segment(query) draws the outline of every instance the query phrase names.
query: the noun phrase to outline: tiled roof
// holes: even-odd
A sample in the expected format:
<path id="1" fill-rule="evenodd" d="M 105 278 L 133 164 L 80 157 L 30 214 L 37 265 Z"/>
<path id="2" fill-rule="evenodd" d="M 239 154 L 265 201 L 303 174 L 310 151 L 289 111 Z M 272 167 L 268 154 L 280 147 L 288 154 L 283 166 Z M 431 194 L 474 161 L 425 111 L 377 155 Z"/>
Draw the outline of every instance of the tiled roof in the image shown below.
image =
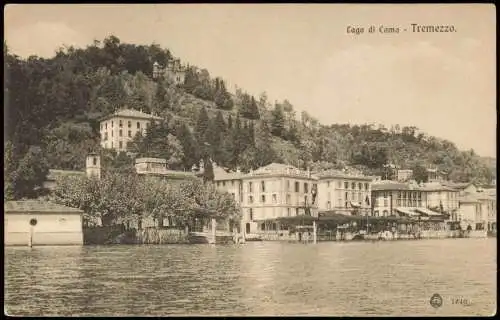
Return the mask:
<path id="1" fill-rule="evenodd" d="M 330 169 L 328 170 L 327 170 L 315 173 L 315 175 L 319 177 L 320 179 L 331 178 L 336 178 L 357 179 L 361 179 L 369 181 L 374 180 L 374 177 L 368 176 L 366 176 L 358 172 L 350 172 L 348 171 L 346 172 L 338 170 Z"/>
<path id="2" fill-rule="evenodd" d="M 214 167 L 214 181 L 231 180 L 235 180 L 240 178 L 244 175 L 240 172 L 228 172 L 222 168 L 220 167 Z"/>
<path id="3" fill-rule="evenodd" d="M 23 213 L 35 212 L 54 213 L 82 213 L 83 211 L 79 209 L 57 204 L 51 202 L 38 200 L 25 200 L 21 201 L 8 201 L 4 203 L 4 208 L 5 212 L 10 213 L 16 212 Z"/>
<path id="4" fill-rule="evenodd" d="M 372 191 L 393 191 L 404 190 L 429 191 L 427 192 L 436 191 L 456 191 L 455 189 L 449 188 L 442 185 L 438 183 L 429 183 L 421 185 L 385 180 L 381 181 L 377 181 L 372 184 Z"/>
<path id="5" fill-rule="evenodd" d="M 465 183 L 447 182 L 443 182 L 442 185 L 455 189 L 464 189 L 473 183 Z"/>
<path id="6" fill-rule="evenodd" d="M 160 120 L 163 118 L 154 115 L 145 113 L 141 111 L 130 109 L 124 108 L 126 109 L 121 109 L 116 111 L 113 113 L 106 116 L 101 119 L 101 121 L 112 117 L 127 117 L 145 119 L 153 119 Z"/>
<path id="7" fill-rule="evenodd" d="M 166 164 L 167 162 L 167 160 L 162 158 L 148 158 L 144 157 L 146 158 L 136 158 L 135 161 L 136 164 L 141 163 L 157 163 Z"/>
<path id="8" fill-rule="evenodd" d="M 382 181 L 378 181 L 373 183 L 371 189 L 372 187 L 372 191 L 381 191 L 400 190 L 410 190 L 409 185 L 406 183 L 400 183 L 395 181 L 383 180 Z"/>
<path id="9" fill-rule="evenodd" d="M 251 178 L 257 176 L 277 176 L 275 175 L 284 176 L 292 176 L 296 177 L 307 178 L 316 180 L 318 178 L 312 175 L 311 173 L 297 168 L 293 166 L 279 163 L 272 163 L 268 165 L 257 169 L 243 176 L 245 178 Z"/>

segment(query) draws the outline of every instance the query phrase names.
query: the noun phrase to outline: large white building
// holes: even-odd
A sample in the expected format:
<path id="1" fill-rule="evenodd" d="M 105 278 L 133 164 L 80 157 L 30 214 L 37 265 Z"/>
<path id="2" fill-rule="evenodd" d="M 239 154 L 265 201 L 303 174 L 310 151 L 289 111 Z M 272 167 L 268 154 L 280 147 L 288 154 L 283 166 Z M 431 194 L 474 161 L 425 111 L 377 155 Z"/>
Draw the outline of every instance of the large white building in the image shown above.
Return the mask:
<path id="1" fill-rule="evenodd" d="M 378 181 L 372 184 L 372 194 L 373 216 L 417 215 L 438 216 L 444 213 L 449 215 L 449 220 L 458 222 L 459 191 L 442 185 L 435 182 L 432 183 L 418 184 L 414 182 L 404 183 L 385 180 L 387 181 Z"/>
<path id="2" fill-rule="evenodd" d="M 117 151 L 127 151 L 127 143 L 133 139 L 137 133 L 143 134 L 152 121 L 158 121 L 163 118 L 132 109 L 121 109 L 100 119 L 100 125 L 101 147 L 108 149 L 113 149 Z"/>
<path id="3" fill-rule="evenodd" d="M 247 234 L 265 230 L 270 226 L 265 223 L 275 218 L 296 216 L 308 214 L 317 215 L 318 202 L 315 193 L 317 189 L 318 178 L 314 176 L 308 171 L 304 171 L 289 165 L 273 163 L 246 174 L 235 173 L 230 174 L 214 169 L 215 182 L 218 189 L 232 193 L 242 209 L 242 227 Z"/>
<path id="4" fill-rule="evenodd" d="M 359 211 L 359 214 L 366 215 L 370 213 L 371 209 L 371 183 L 374 178 L 360 174 L 351 174 L 335 170 L 330 170 L 315 174 L 319 177 L 318 186 L 318 206 L 320 211 L 328 211 L 332 210 L 341 213 L 350 215 L 355 211 Z"/>

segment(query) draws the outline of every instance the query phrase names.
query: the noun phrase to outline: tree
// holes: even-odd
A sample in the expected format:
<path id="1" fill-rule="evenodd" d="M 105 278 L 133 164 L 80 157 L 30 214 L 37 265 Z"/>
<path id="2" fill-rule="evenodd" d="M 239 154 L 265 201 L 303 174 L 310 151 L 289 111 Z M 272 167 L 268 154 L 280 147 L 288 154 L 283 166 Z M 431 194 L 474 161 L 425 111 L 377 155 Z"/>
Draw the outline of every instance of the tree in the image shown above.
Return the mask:
<path id="1" fill-rule="evenodd" d="M 274 109 L 272 112 L 271 133 L 275 136 L 279 137 L 283 137 L 284 136 L 285 128 L 285 119 L 282 107 L 278 104 L 276 104 Z"/>
<path id="2" fill-rule="evenodd" d="M 182 146 L 183 154 L 182 161 L 184 169 L 190 170 L 193 166 L 198 164 L 200 160 L 200 157 L 195 140 L 194 140 L 190 130 L 184 122 L 180 127 L 177 135 L 180 143 Z"/>
<path id="3" fill-rule="evenodd" d="M 47 163 L 40 147 L 36 146 L 30 146 L 26 153 L 22 154 L 16 154 L 16 148 L 9 141 L 5 146 L 4 162 L 6 162 L 4 166 L 4 174 L 5 182 L 4 191 L 5 193 L 4 198 L 10 199 L 35 198 L 43 188 L 43 184 L 49 171 Z M 20 161 L 16 164 L 18 158 Z"/>
<path id="4" fill-rule="evenodd" d="M 198 144 L 202 144 L 207 141 L 205 140 L 206 136 L 206 132 L 208 128 L 209 123 L 209 119 L 207 111 L 205 108 L 202 108 L 199 113 L 195 127 L 195 137 L 198 143 Z"/>
<path id="5" fill-rule="evenodd" d="M 412 168 L 413 172 L 413 179 L 417 181 L 418 183 L 425 182 L 423 183 L 428 182 L 428 176 L 426 168 L 424 165 L 416 163 Z"/>

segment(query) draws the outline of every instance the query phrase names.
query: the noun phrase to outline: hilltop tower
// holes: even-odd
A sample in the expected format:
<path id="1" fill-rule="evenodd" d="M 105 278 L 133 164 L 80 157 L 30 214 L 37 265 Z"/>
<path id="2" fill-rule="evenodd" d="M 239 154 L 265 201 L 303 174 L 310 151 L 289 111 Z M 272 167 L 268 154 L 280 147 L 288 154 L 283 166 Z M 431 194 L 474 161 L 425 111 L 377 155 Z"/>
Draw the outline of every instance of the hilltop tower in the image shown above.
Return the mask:
<path id="1" fill-rule="evenodd" d="M 101 168 L 100 157 L 98 154 L 94 153 L 89 153 L 91 154 L 87 155 L 86 162 L 86 171 L 87 177 L 95 177 L 98 179 L 102 178 L 101 177 Z"/>

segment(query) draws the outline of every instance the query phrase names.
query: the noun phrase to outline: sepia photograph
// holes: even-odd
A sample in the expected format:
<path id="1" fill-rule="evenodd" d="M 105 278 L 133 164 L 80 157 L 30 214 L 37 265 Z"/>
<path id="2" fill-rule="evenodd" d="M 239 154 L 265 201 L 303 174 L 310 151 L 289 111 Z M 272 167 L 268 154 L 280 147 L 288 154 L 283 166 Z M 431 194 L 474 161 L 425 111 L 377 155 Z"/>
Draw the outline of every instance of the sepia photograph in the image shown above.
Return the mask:
<path id="1" fill-rule="evenodd" d="M 136 316 L 330 316 L 334 317 L 437 316 L 495 316 L 497 311 L 496 78 L 496 7 L 489 4 L 190 4 L 9 4 L 4 7 L 4 315 L 37 317 Z"/>

